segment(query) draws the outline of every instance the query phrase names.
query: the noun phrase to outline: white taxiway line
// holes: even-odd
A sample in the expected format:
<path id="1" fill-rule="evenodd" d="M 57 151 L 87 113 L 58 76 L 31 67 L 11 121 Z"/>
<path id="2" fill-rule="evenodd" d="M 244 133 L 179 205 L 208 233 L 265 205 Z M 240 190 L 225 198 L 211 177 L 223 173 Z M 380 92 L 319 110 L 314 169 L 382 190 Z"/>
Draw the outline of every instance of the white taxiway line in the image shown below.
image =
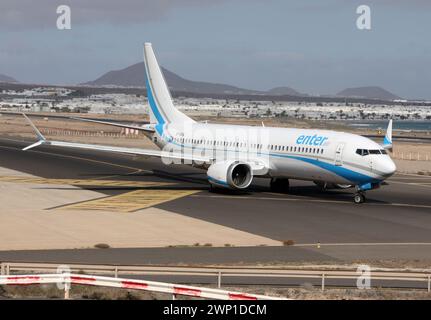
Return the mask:
<path id="1" fill-rule="evenodd" d="M 295 244 L 292 246 L 305 247 L 327 246 L 417 246 L 421 245 L 426 246 L 431 246 L 431 243 L 425 242 L 408 242 L 404 243 L 400 242 L 401 243 L 313 243 Z"/>
<path id="2" fill-rule="evenodd" d="M 190 197 L 196 197 L 219 198 L 235 199 L 244 200 L 259 200 L 282 201 L 304 201 L 304 198 L 307 198 L 306 201 L 308 202 L 325 203 L 329 203 L 352 204 L 348 201 L 332 200 L 314 199 L 310 199 L 306 197 L 300 198 L 286 198 L 264 197 L 238 196 L 233 196 L 221 195 L 217 196 L 207 195 L 201 195 L 193 195 Z M 363 205 L 370 206 L 391 206 L 406 207 L 429 208 L 431 209 L 431 205 L 419 205 L 415 204 L 397 203 L 366 203 L 361 204 L 362 207 Z"/>

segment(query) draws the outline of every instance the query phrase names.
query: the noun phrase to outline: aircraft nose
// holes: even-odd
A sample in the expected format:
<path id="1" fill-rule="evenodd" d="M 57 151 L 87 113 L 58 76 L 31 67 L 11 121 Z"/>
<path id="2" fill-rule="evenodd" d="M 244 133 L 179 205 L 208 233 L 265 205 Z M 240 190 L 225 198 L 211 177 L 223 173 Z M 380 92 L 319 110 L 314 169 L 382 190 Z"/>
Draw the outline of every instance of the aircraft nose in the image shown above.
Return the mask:
<path id="1" fill-rule="evenodd" d="M 396 166 L 392 159 L 387 159 L 384 164 L 383 169 L 383 170 L 385 177 L 389 177 L 393 175 L 396 171 Z"/>

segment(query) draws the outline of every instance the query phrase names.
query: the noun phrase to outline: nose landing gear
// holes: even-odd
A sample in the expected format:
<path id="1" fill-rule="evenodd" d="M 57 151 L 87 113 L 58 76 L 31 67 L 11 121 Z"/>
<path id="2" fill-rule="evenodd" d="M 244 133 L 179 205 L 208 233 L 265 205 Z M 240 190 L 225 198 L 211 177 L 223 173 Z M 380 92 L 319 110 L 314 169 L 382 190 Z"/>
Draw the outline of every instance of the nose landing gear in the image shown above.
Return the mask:
<path id="1" fill-rule="evenodd" d="M 364 203 L 366 199 L 365 196 L 365 192 L 363 191 L 357 191 L 354 195 L 354 203 L 358 204 L 363 203 Z"/>

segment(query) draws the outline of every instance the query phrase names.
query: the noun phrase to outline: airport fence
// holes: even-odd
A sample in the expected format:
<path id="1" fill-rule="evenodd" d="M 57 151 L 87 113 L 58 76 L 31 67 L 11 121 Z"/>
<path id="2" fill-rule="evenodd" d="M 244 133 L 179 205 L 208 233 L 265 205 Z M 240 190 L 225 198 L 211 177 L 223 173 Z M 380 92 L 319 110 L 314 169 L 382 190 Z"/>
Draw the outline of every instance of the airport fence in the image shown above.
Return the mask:
<path id="1" fill-rule="evenodd" d="M 325 290 L 326 286 L 331 286 L 328 282 L 333 279 L 344 280 L 349 280 L 342 287 L 356 287 L 356 281 L 360 275 L 356 267 L 336 266 L 305 266 L 297 267 L 297 266 L 278 268 L 264 267 L 200 267 L 143 265 L 139 266 L 104 265 L 68 264 L 67 267 L 70 268 L 70 272 L 98 274 L 108 274 L 116 278 L 121 274 L 131 276 L 178 276 L 201 277 L 212 277 L 219 288 L 221 288 L 224 279 L 233 278 L 238 278 L 247 279 L 246 284 L 253 285 L 259 284 L 255 279 L 314 279 L 320 282 L 321 290 Z M 378 286 L 390 288 L 397 288 L 401 281 L 405 288 L 418 288 L 419 283 L 431 293 L 431 269 L 406 269 L 384 268 L 370 268 L 370 276 L 373 281 L 378 280 L 382 283 Z M 33 273 L 48 272 L 57 272 L 59 264 L 3 262 L 1 265 L 1 275 L 11 275 L 17 272 L 29 272 Z"/>
<path id="2" fill-rule="evenodd" d="M 431 161 L 431 155 L 430 153 L 412 152 L 408 152 L 400 151 L 396 152 L 394 151 L 391 155 L 392 158 L 394 159 L 403 160 L 422 161 Z"/>
<path id="3" fill-rule="evenodd" d="M 169 283 L 122 278 L 66 273 L 57 273 L 53 274 L 47 274 L 7 275 L 0 276 L 0 285 L 29 285 L 52 284 L 56 284 L 59 288 L 64 289 L 64 298 L 69 300 L 71 284 L 80 285 L 107 287 L 126 289 L 141 290 L 160 293 L 171 294 L 174 300 L 177 296 L 185 296 L 197 298 L 201 298 L 223 300 L 281 300 L 285 298 L 230 291 L 200 287 L 181 285 L 177 285 Z"/>

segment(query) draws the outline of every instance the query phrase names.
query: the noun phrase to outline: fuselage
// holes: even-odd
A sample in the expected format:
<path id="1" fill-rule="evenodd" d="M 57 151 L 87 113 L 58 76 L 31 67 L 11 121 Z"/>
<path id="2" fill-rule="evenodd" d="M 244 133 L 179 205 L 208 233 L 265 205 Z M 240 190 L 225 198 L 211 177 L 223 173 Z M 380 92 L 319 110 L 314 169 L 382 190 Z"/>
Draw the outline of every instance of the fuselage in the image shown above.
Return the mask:
<path id="1" fill-rule="evenodd" d="M 267 164 L 268 168 L 267 176 L 326 182 L 354 185 L 366 190 L 375 187 L 395 172 L 395 165 L 384 149 L 377 143 L 365 137 L 349 133 L 324 130 L 266 127 L 200 123 L 193 122 L 180 124 L 165 124 L 159 127 L 153 135 L 152 140 L 162 149 L 172 149 L 190 154 L 210 156 L 216 162 L 232 159 L 260 160 Z"/>

